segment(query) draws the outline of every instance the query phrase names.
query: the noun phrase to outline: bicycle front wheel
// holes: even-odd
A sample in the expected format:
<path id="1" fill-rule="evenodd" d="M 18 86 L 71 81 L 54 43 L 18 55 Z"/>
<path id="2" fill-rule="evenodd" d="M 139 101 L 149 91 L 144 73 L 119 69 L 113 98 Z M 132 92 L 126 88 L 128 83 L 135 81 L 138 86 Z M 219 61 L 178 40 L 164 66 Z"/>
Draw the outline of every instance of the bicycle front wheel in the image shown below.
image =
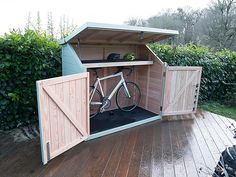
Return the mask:
<path id="1" fill-rule="evenodd" d="M 116 94 L 116 103 L 119 109 L 123 110 L 124 111 L 131 111 L 137 107 L 140 101 L 141 95 L 140 89 L 139 88 L 135 83 L 131 82 L 126 82 L 126 85 L 129 93 L 128 94 L 124 86 L 125 85 L 120 86 Z"/>
<path id="2" fill-rule="evenodd" d="M 98 89 L 96 89 L 92 86 L 90 86 L 90 100 L 91 98 L 90 107 L 90 118 L 94 117 L 100 112 L 100 108 L 102 104 L 101 101 L 102 103 L 102 95 Z"/>

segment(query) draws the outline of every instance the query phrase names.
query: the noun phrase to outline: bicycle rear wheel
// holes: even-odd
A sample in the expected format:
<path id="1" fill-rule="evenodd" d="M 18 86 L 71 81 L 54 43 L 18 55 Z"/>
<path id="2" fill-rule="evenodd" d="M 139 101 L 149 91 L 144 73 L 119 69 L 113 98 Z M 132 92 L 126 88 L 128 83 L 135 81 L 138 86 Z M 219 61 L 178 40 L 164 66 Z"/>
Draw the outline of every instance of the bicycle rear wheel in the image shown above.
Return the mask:
<path id="1" fill-rule="evenodd" d="M 136 108 L 140 101 L 141 95 L 140 89 L 139 88 L 135 83 L 131 82 L 126 82 L 127 87 L 130 95 L 128 95 L 124 86 L 125 85 L 120 86 L 116 94 L 116 103 L 119 109 L 123 110 L 124 111 L 131 111 Z"/>
<path id="2" fill-rule="evenodd" d="M 92 98 L 92 100 L 91 100 L 90 105 L 90 118 L 94 117 L 100 112 L 100 108 L 102 104 L 95 104 L 100 102 L 102 102 L 102 95 L 98 89 L 95 90 L 95 93 L 94 90 L 95 88 L 92 86 L 90 86 L 90 93 L 89 91 L 90 95 L 89 98 L 91 99 L 91 96 Z M 92 96 L 92 93 L 94 92 L 94 94 L 93 97 Z"/>

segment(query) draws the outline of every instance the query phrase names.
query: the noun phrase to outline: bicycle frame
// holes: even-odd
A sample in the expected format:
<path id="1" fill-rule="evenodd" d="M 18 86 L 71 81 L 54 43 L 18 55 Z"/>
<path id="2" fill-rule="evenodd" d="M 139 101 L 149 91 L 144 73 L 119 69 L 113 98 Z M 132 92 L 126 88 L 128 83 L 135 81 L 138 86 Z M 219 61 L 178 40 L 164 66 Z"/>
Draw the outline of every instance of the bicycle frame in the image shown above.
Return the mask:
<path id="1" fill-rule="evenodd" d="M 98 87 L 99 87 L 100 90 L 103 98 L 105 97 L 104 92 L 101 85 L 101 81 L 109 79 L 115 77 L 119 77 L 121 78 L 117 85 L 115 87 L 110 94 L 107 99 L 110 100 L 111 100 L 111 99 L 117 91 L 121 85 L 123 85 L 125 89 L 126 93 L 128 97 L 131 97 L 128 89 L 122 72 L 118 72 L 120 73 L 115 74 L 100 78 L 97 78 L 95 83 L 94 85 L 94 89 L 90 98 L 89 103 L 95 105 L 101 105 L 104 103 L 100 102 L 91 102 L 95 92 Z"/>

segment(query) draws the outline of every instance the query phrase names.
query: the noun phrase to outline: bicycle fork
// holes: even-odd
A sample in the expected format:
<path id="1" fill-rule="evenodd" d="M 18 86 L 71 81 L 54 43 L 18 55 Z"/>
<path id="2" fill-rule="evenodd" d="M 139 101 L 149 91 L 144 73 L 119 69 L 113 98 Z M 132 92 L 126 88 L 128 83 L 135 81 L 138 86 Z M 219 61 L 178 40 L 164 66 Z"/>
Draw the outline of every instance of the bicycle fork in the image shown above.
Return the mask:
<path id="1" fill-rule="evenodd" d="M 117 92 L 121 85 L 122 87 L 122 84 L 125 90 L 125 93 L 127 97 L 131 98 L 131 95 L 130 94 L 124 78 L 123 75 L 123 73 L 121 73 L 121 79 L 120 81 L 113 90 L 111 94 L 110 93 L 109 97 L 104 100 L 103 99 L 102 105 L 100 109 L 100 111 L 101 113 L 105 111 L 107 105 L 110 104 L 111 100 L 111 99 L 116 92 Z"/>
<path id="2" fill-rule="evenodd" d="M 110 104 L 111 100 L 110 101 L 111 97 L 115 94 L 114 93 L 116 93 L 119 88 L 120 87 L 114 89 L 115 92 L 112 94 L 107 98 L 106 97 L 104 101 L 103 99 L 102 105 L 100 109 L 100 111 L 101 113 L 105 111 L 107 105 Z M 128 89 L 126 84 L 124 80 L 123 80 L 121 84 L 123 85 L 125 92 L 126 96 L 130 98 L 131 98 L 131 96 Z M 117 85 L 120 86 L 120 84 Z"/>

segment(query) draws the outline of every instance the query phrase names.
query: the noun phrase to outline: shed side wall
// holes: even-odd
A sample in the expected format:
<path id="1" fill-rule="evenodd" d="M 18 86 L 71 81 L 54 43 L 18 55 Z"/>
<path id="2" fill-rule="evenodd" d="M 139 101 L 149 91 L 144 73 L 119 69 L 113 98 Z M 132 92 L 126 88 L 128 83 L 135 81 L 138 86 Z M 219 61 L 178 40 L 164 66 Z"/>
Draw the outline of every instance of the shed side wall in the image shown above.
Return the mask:
<path id="1" fill-rule="evenodd" d="M 163 74 L 164 66 L 161 60 L 155 55 L 151 52 L 149 48 L 144 45 L 140 46 L 138 50 L 140 52 L 139 56 L 148 56 L 148 59 L 153 60 L 155 64 L 148 66 L 139 66 L 137 70 L 137 73 L 136 80 L 142 92 L 142 96 L 140 104 L 141 107 L 147 110 L 155 113 L 160 114 L 160 108 L 162 100 L 162 96 L 163 82 L 162 78 Z"/>

